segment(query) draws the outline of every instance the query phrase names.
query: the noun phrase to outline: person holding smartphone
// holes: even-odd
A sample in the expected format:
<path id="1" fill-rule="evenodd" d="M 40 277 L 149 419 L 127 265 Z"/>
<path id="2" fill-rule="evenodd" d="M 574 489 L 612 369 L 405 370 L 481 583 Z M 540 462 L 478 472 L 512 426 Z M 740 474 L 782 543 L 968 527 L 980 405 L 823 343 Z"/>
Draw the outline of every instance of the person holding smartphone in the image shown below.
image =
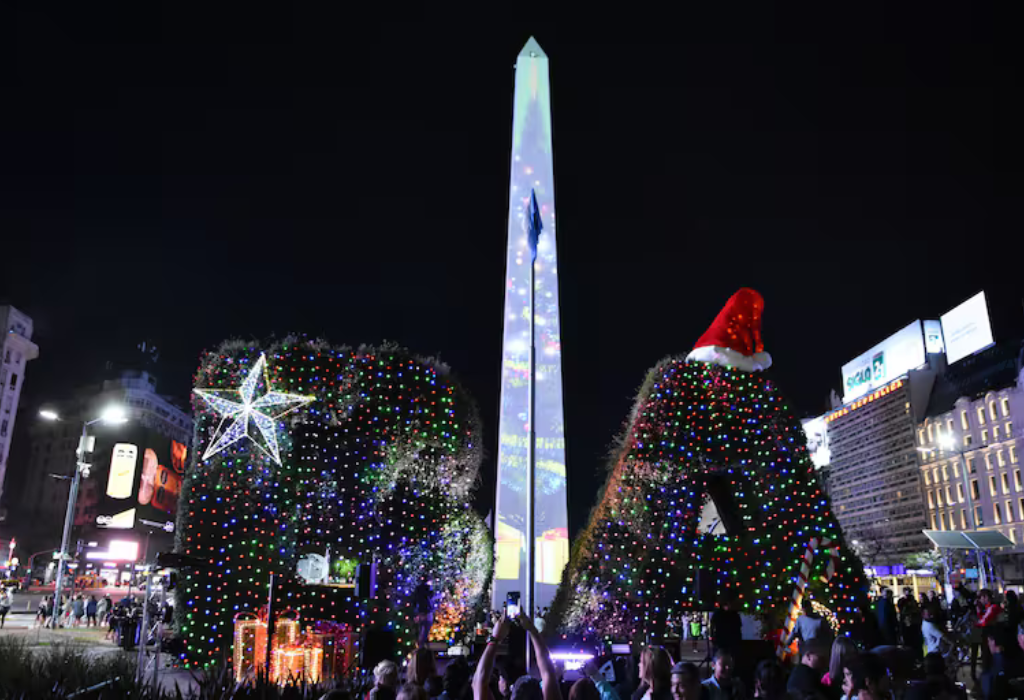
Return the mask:
<path id="1" fill-rule="evenodd" d="M 533 647 L 541 678 L 539 683 L 527 673 L 516 680 L 512 687 L 511 700 L 562 700 L 558 676 L 546 644 L 527 615 L 520 614 L 515 621 L 527 632 Z M 472 684 L 474 700 L 494 700 L 490 690 L 490 682 L 498 647 L 507 637 L 511 629 L 512 621 L 504 612 L 495 624 L 475 672 Z"/>

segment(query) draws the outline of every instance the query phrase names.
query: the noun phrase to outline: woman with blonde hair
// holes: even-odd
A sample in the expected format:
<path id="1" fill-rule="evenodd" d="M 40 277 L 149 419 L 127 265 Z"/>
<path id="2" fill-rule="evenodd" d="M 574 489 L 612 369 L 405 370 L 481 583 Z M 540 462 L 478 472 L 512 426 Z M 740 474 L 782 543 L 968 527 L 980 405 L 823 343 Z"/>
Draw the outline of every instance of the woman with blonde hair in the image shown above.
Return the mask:
<path id="1" fill-rule="evenodd" d="M 375 681 L 375 685 L 368 695 L 368 700 L 395 700 L 399 683 L 399 672 L 398 665 L 394 662 L 390 660 L 384 660 L 377 664 L 373 671 Z"/>
<path id="2" fill-rule="evenodd" d="M 662 646 L 647 646 L 641 654 L 639 665 L 639 673 L 641 685 L 633 695 L 631 700 L 671 700 L 671 671 L 673 664 L 671 657 Z"/>

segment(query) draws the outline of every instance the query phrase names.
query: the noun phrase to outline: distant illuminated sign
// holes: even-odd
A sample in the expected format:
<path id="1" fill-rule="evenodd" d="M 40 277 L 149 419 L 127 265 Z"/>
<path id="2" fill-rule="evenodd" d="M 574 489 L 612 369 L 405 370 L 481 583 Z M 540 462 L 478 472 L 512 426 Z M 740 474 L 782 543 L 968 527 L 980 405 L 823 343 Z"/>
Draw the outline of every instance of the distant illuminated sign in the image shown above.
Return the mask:
<path id="1" fill-rule="evenodd" d="M 927 354 L 934 354 L 943 353 L 945 350 L 941 322 L 937 320 L 924 320 L 924 325 L 925 343 Z"/>
<path id="2" fill-rule="evenodd" d="M 825 422 L 829 423 L 856 410 L 861 407 L 887 395 L 903 386 L 905 380 L 899 379 L 890 384 L 828 415 L 824 418 Z"/>
<path id="3" fill-rule="evenodd" d="M 983 291 L 941 316 L 941 324 L 945 342 L 945 347 L 948 363 L 951 364 L 992 345 L 994 341 L 985 295 Z"/>
<path id="4" fill-rule="evenodd" d="M 824 415 L 802 422 L 807 444 L 807 449 L 813 465 L 817 470 L 830 464 L 830 449 L 827 430 L 827 422 Z"/>
<path id="5" fill-rule="evenodd" d="M 138 558 L 138 553 L 139 547 L 138 542 L 115 540 L 109 543 L 108 551 L 94 551 L 86 553 L 86 559 L 101 559 L 105 561 L 136 561 Z"/>
<path id="6" fill-rule="evenodd" d="M 926 363 L 925 347 L 921 321 L 917 320 L 843 366 L 842 370 L 844 395 L 843 403 L 849 403 L 869 393 L 911 370 L 922 366 Z"/>

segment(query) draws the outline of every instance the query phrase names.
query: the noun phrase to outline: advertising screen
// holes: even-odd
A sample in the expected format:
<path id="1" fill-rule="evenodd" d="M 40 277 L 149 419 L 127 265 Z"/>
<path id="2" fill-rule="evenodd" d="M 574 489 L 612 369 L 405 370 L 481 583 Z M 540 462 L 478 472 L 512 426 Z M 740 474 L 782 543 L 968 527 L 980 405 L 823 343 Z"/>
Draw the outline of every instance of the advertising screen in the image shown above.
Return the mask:
<path id="1" fill-rule="evenodd" d="M 802 424 L 806 438 L 808 452 L 815 469 L 820 469 L 830 464 L 830 450 L 825 415 L 820 417 L 804 420 Z"/>
<path id="2" fill-rule="evenodd" d="M 129 530 L 145 525 L 152 527 L 160 523 L 170 532 L 176 517 L 177 502 L 187 458 L 187 448 L 180 443 L 152 430 L 140 427 L 134 429 L 125 426 L 107 439 L 101 441 L 94 456 L 95 477 L 102 486 L 97 509 L 96 524 L 99 528 Z"/>
<path id="3" fill-rule="evenodd" d="M 844 403 L 848 403 L 882 386 L 910 370 L 918 368 L 926 362 L 925 347 L 921 320 L 916 320 L 906 327 L 846 364 L 842 368 Z"/>
<path id="4" fill-rule="evenodd" d="M 994 342 L 986 300 L 985 293 L 982 291 L 940 317 L 945 343 L 948 364 L 952 364 L 972 354 L 991 346 Z"/>
<path id="5" fill-rule="evenodd" d="M 945 352 L 944 342 L 940 320 L 924 320 L 924 327 L 926 350 L 928 354 L 936 354 Z"/>

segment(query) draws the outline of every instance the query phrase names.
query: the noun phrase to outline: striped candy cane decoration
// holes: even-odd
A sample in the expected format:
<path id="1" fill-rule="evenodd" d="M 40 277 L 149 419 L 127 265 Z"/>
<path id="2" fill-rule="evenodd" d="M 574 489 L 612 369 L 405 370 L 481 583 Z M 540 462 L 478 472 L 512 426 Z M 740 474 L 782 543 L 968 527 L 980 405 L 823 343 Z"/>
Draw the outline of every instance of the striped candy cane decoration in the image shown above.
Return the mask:
<path id="1" fill-rule="evenodd" d="M 834 576 L 838 564 L 839 552 L 838 545 L 833 546 L 831 540 L 827 538 L 812 537 L 803 555 L 796 585 L 791 596 L 789 611 L 782 635 L 778 641 L 777 654 L 780 659 L 784 659 L 787 652 L 786 640 L 789 636 L 801 611 L 802 601 L 809 576 L 813 559 L 820 546 L 830 551 L 830 558 L 826 568 L 826 583 Z"/>

